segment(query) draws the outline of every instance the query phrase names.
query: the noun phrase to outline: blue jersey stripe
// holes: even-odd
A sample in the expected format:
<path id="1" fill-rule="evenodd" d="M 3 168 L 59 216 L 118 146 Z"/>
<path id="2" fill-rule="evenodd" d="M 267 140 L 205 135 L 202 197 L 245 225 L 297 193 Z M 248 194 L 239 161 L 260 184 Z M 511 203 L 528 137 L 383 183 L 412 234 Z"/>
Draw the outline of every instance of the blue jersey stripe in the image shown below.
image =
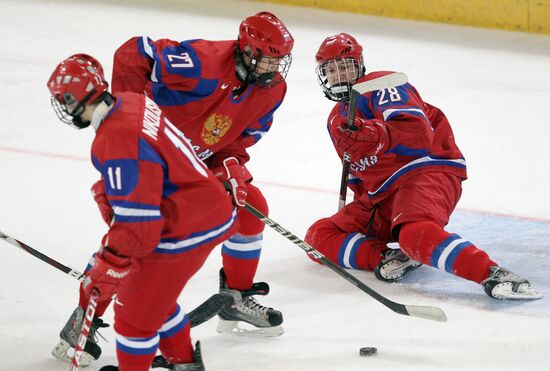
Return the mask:
<path id="1" fill-rule="evenodd" d="M 167 254 L 176 254 L 183 253 L 208 243 L 213 240 L 217 239 L 229 230 L 233 224 L 236 218 L 236 212 L 234 209 L 231 217 L 225 222 L 220 225 L 205 231 L 194 233 L 184 239 L 179 240 L 169 239 L 162 239 L 161 242 L 154 251 L 158 253 Z"/>
<path id="2" fill-rule="evenodd" d="M 372 198 L 379 194 L 384 192 L 388 189 L 401 177 L 411 171 L 420 168 L 430 166 L 444 166 L 453 167 L 466 168 L 466 162 L 462 159 L 449 159 L 441 160 L 435 159 L 430 156 L 426 156 L 415 160 L 410 162 L 399 169 L 390 176 L 378 189 L 373 192 L 369 192 L 367 197 Z"/>

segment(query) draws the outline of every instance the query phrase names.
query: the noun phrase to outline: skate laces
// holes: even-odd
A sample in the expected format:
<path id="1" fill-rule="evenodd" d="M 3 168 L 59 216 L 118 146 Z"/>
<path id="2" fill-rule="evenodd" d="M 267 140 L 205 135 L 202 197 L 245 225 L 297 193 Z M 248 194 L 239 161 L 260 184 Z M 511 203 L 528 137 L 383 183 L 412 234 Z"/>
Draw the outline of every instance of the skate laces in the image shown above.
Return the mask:
<path id="1" fill-rule="evenodd" d="M 499 267 L 493 271 L 492 277 L 499 280 L 518 280 L 521 278 L 520 277 L 511 272 L 506 269 Z"/>
<path id="2" fill-rule="evenodd" d="M 98 341 L 98 337 L 102 339 L 106 342 L 108 342 L 106 338 L 100 334 L 99 329 L 102 328 L 106 328 L 110 326 L 109 324 L 104 322 L 101 318 L 97 317 L 94 317 L 91 328 L 90 327 L 89 338 L 95 343 L 99 342 Z"/>
<path id="3" fill-rule="evenodd" d="M 83 311 L 76 311 L 73 316 L 71 323 L 71 327 L 68 333 L 69 338 L 63 340 L 68 341 L 71 345 L 75 346 L 81 331 L 83 323 Z M 107 342 L 107 339 L 99 333 L 98 329 L 109 327 L 110 325 L 106 323 L 100 318 L 94 316 L 89 332 L 88 337 L 88 341 L 92 342 L 97 344 L 99 337 Z M 63 334 L 61 337 L 64 338 Z"/>
<path id="4" fill-rule="evenodd" d="M 527 280 L 522 278 L 514 273 L 502 267 L 495 266 L 491 268 L 489 277 L 480 283 L 483 285 L 488 282 L 495 281 L 501 283 L 509 282 L 515 284 L 530 284 Z"/>
<path id="5" fill-rule="evenodd" d="M 268 318 L 267 311 L 272 308 L 261 305 L 254 297 L 248 296 L 241 301 L 232 305 L 232 307 L 244 313 L 261 318 Z"/>

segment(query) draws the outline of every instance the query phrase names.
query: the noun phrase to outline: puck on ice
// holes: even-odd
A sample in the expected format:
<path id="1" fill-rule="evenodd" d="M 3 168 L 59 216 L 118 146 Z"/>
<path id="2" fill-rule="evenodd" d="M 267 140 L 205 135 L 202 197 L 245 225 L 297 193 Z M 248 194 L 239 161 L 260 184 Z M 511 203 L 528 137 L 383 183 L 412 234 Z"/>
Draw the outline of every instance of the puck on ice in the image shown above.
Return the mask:
<path id="1" fill-rule="evenodd" d="M 375 347 L 363 347 L 361 348 L 360 349 L 360 356 L 362 356 L 366 357 L 375 355 L 377 352 L 377 348 Z"/>

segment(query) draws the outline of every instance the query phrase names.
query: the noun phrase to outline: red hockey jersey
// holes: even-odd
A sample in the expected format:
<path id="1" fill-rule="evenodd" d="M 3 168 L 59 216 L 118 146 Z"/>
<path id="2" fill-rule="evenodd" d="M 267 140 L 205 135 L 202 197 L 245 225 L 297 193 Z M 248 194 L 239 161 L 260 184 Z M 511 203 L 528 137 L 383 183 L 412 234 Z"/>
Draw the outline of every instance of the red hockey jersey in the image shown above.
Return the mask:
<path id="1" fill-rule="evenodd" d="M 236 41 L 220 41 L 192 40 L 180 42 L 164 39 L 154 41 L 146 37 L 134 37 L 121 46 L 115 53 L 112 82 L 113 93 L 124 91 L 144 92 L 158 104 L 174 124 L 189 137 L 200 158 L 207 161 L 210 167 L 219 166 L 225 158 L 235 156 L 243 165 L 249 158 L 246 149 L 254 144 L 270 129 L 274 113 L 281 103 L 286 93 L 286 85 L 284 81 L 269 89 L 265 89 L 252 85 L 243 88 L 242 83 L 236 78 L 234 57 Z"/>
<path id="2" fill-rule="evenodd" d="M 222 185 L 198 158 L 190 146 L 186 137 L 168 120 L 160 109 L 153 101 L 141 94 L 124 93 L 116 95 L 116 102 L 102 122 L 91 121 L 97 131 L 92 146 L 92 162 L 104 179 L 106 194 L 114 212 L 114 219 L 102 242 L 121 255 L 139 257 L 154 253 L 171 255 L 184 252 L 215 240 L 223 241 L 231 234 L 236 214 L 230 199 Z"/>
<path id="3" fill-rule="evenodd" d="M 466 162 L 456 144 L 450 124 L 441 110 L 423 101 L 420 95 L 412 85 L 408 83 L 398 87 L 365 93 L 357 100 L 357 117 L 384 121 L 390 137 L 390 144 L 385 153 L 364 158 L 351 164 L 348 186 L 359 196 L 365 194 L 373 201 L 381 199 L 388 195 L 404 181 L 419 173 L 434 171 L 452 173 L 466 180 Z M 340 102 L 335 105 L 328 118 L 328 129 L 331 136 L 348 116 L 348 105 Z M 361 78 L 358 82 L 368 81 L 392 72 L 373 72 Z M 336 147 L 337 154 L 342 158 L 343 151 Z"/>

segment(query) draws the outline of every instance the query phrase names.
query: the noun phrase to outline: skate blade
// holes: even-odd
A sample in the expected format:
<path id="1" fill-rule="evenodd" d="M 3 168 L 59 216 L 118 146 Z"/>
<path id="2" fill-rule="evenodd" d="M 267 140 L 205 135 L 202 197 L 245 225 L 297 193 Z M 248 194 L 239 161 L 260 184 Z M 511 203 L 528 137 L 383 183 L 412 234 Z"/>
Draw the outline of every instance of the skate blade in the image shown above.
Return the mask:
<path id="1" fill-rule="evenodd" d="M 237 336 L 244 337 L 277 337 L 282 335 L 284 331 L 281 325 L 270 327 L 256 327 L 247 323 L 240 321 L 229 321 L 220 319 L 216 331 L 221 334 Z"/>
<path id="2" fill-rule="evenodd" d="M 59 360 L 67 363 L 71 363 L 74 355 L 74 350 L 69 343 L 62 339 L 60 339 L 59 343 L 54 347 L 51 353 L 53 357 Z M 90 354 L 83 352 L 80 359 L 80 366 L 85 367 L 89 366 L 94 358 Z"/>
<path id="3" fill-rule="evenodd" d="M 542 294 L 532 289 L 530 285 L 523 284 L 519 286 L 517 292 L 514 292 L 512 289 L 513 285 L 507 281 L 506 283 L 502 283 L 495 286 L 492 291 L 492 296 L 497 299 L 504 300 L 504 299 L 523 300 L 535 300 L 543 298 Z"/>

